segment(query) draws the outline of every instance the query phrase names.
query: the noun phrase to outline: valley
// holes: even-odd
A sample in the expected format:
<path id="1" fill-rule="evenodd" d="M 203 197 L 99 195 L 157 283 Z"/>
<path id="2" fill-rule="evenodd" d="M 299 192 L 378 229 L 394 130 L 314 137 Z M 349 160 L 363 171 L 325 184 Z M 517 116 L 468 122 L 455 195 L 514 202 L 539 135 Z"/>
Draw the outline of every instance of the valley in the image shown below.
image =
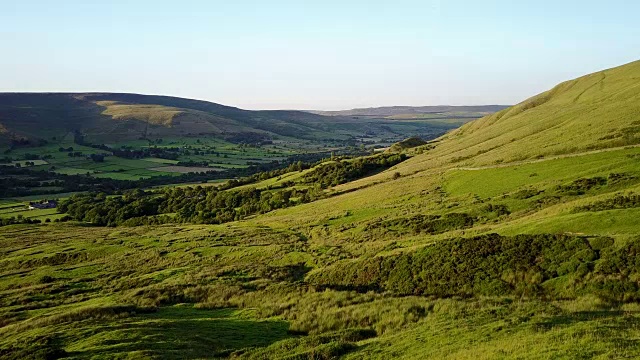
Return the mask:
<path id="1" fill-rule="evenodd" d="M 373 120 L 369 143 L 353 134 L 362 133 L 361 110 L 345 114 L 304 115 L 306 120 L 276 122 L 273 113 L 260 113 L 263 144 L 236 142 L 221 133 L 191 136 L 156 135 L 118 141 L 92 128 L 82 128 L 82 140 L 52 143 L 51 134 L 24 134 L 30 142 L 45 139 L 48 144 L 21 144 L 6 152 L 13 178 L 60 182 L 51 192 L 77 189 L 59 197 L 58 207 L 32 216 L 41 223 L 7 222 L 0 229 L 0 354 L 1 358 L 118 358 L 351 359 L 634 358 L 640 356 L 640 276 L 638 218 L 640 214 L 640 140 L 636 116 L 640 110 L 640 61 L 568 81 L 518 104 L 448 129 L 412 122 L 432 115 L 376 113 L 399 119 Z M 144 117 L 150 127 L 177 121 L 174 112 L 189 105 L 200 112 L 214 105 L 163 98 L 157 105 L 173 107 Z M 32 198 L 16 191 L 0 203 L 0 218 L 7 219 L 19 202 Z M 108 115 L 123 119 L 148 110 L 149 98 L 134 98 L 146 107 L 111 108 Z M 107 151 L 90 145 L 100 144 L 115 150 L 99 162 L 85 157 Z M 186 176 L 175 172 L 180 166 L 213 169 Z M 99 95 L 98 101 L 132 101 L 130 95 Z M 129 159 L 116 156 L 114 151 L 139 151 L 142 156 Z M 215 115 L 230 119 L 238 111 L 224 108 Z M 240 118 L 231 125 L 260 123 L 254 117 Z M 392 135 L 387 126 L 412 126 Z M 49 180 L 21 171 L 46 172 Z M 38 151 L 40 159 L 26 160 L 26 154 Z M 82 177 L 62 177 L 76 168 Z M 320 129 L 309 138 L 306 128 Z M 401 139 L 419 135 L 426 141 Z"/>

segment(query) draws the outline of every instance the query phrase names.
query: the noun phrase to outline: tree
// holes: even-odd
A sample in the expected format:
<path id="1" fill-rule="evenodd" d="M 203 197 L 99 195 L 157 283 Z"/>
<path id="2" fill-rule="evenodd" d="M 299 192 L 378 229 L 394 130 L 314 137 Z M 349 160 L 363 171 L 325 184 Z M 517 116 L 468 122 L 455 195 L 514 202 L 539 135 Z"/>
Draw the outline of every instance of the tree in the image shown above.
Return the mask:
<path id="1" fill-rule="evenodd" d="M 102 154 L 91 154 L 90 157 L 94 162 L 104 162 L 104 157 L 106 157 Z"/>

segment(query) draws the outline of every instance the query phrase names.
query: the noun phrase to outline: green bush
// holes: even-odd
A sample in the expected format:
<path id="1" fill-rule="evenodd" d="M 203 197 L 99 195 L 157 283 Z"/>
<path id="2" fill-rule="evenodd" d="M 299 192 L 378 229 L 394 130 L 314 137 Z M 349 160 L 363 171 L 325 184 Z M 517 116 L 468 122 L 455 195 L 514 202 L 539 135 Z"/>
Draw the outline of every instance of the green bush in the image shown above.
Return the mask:
<path id="1" fill-rule="evenodd" d="M 640 248 L 640 240 L 618 250 L 612 248 L 613 241 L 609 238 L 589 238 L 560 235 L 518 235 L 510 238 L 492 234 L 468 239 L 455 239 L 443 241 L 421 249 L 391 256 L 382 256 L 338 262 L 308 276 L 307 281 L 315 287 L 360 291 L 374 290 L 399 295 L 422 295 L 442 297 L 460 296 L 465 297 L 483 295 L 489 296 L 514 295 L 529 297 L 563 298 L 568 294 L 576 296 L 598 288 L 597 294 L 610 299 L 625 301 L 638 298 L 638 285 L 634 280 L 640 273 Z M 559 278 L 570 279 L 570 282 L 556 282 Z M 556 288 L 554 284 L 564 283 L 563 288 Z"/>

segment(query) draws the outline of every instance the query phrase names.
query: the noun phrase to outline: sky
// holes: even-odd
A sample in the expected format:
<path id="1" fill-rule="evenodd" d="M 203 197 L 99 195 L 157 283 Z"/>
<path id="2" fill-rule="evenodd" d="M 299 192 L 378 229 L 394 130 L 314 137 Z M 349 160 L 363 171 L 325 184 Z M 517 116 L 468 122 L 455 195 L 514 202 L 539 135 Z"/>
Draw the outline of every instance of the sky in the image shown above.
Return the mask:
<path id="1" fill-rule="evenodd" d="M 0 92 L 128 92 L 177 96 L 204 100 L 250 109 L 307 109 L 330 110 L 393 105 L 455 105 L 514 104 L 566 80 L 640 59 L 640 2 L 628 0 L 593 1 L 589 0 L 485 1 L 470 0 L 316 1 L 183 0 L 179 1 L 147 0 L 109 1 L 77 0 L 0 0 Z"/>

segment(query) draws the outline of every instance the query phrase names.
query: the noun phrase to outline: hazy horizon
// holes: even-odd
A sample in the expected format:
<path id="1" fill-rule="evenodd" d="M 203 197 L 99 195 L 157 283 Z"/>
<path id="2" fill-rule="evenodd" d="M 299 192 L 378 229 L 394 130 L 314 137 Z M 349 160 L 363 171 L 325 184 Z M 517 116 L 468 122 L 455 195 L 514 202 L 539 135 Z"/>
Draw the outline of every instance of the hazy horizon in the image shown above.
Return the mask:
<path id="1" fill-rule="evenodd" d="M 56 3 L 33 1 L 6 2 L 0 15 L 0 44 L 5 51 L 0 58 L 0 92 L 122 92 L 174 96 L 197 99 L 248 109 L 340 110 L 388 106 L 476 105 L 515 104 L 560 82 L 596 71 L 624 64 L 639 59 L 640 29 L 635 18 L 640 4 L 623 1 L 608 1 L 606 8 L 598 1 L 524 2 L 491 1 L 480 4 L 470 1 L 325 2 L 312 4 L 288 1 L 257 2 L 182 1 L 178 4 L 166 1 L 114 1 L 106 5 L 90 4 L 75 0 Z"/>

